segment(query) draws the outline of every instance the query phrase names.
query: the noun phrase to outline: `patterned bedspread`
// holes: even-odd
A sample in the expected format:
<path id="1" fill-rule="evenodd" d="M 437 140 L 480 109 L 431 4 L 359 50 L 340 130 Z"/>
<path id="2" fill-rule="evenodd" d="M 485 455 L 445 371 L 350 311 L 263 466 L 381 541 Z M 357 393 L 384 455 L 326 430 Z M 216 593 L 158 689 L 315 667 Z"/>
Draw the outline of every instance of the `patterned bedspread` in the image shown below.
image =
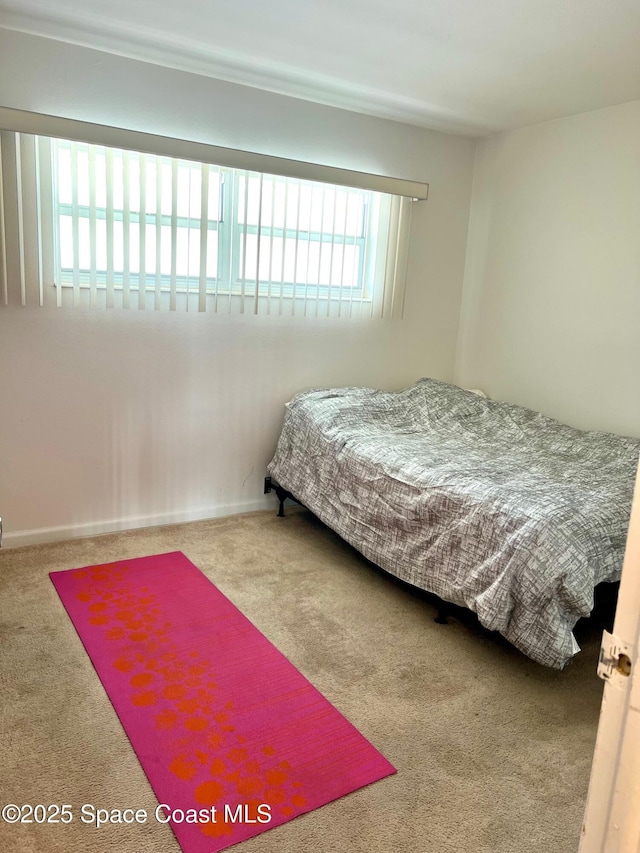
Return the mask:
<path id="1" fill-rule="evenodd" d="M 313 390 L 299 394 L 290 402 L 269 474 L 369 560 L 404 580 L 476 612 L 482 625 L 499 632 L 532 659 L 561 669 L 579 649 L 572 632 L 577 620 L 591 612 L 595 584 L 620 578 L 640 441 L 607 433 L 577 430 L 526 408 L 494 401 L 434 379 L 423 379 L 401 393 L 359 388 Z"/>

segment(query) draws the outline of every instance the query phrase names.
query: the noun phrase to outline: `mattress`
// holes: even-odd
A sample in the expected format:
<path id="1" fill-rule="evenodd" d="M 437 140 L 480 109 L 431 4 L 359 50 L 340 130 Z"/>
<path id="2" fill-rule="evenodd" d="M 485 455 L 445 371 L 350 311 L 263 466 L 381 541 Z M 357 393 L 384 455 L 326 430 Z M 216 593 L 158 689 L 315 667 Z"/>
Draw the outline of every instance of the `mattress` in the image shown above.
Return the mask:
<path id="1" fill-rule="evenodd" d="M 300 393 L 287 405 L 284 423 L 268 474 L 372 562 L 405 581 L 475 612 L 486 629 L 499 632 L 512 644 L 539 663 L 561 670 L 579 649 L 572 631 L 578 619 L 592 612 L 595 585 L 620 578 L 640 444 L 639 440 L 602 432 L 578 430 L 529 409 L 484 398 L 446 382 L 425 378 L 401 392 L 387 392 L 366 388 L 319 389 Z"/>

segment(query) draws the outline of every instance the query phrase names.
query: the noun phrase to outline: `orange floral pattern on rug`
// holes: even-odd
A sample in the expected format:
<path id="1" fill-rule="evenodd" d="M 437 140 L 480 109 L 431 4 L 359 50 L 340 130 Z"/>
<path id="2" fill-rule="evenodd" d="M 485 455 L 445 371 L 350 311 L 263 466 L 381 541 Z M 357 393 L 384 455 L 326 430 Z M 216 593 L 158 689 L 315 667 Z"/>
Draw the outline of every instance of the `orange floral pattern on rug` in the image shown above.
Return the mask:
<path id="1" fill-rule="evenodd" d="M 172 623 L 163 613 L 156 596 L 148 586 L 137 590 L 128 580 L 129 569 L 126 564 L 110 564 L 75 571 L 76 598 L 85 608 L 89 624 L 101 630 L 103 638 L 113 649 L 111 665 L 126 681 L 130 704 L 148 715 L 149 724 L 164 736 L 166 770 L 190 788 L 194 809 L 215 807 L 219 810 L 217 820 L 200 824 L 200 832 L 210 836 L 232 836 L 234 824 L 225 820 L 224 803 L 229 804 L 233 811 L 239 803 L 245 807 L 244 815 L 256 821 L 259 805 L 268 804 L 273 816 L 279 811 L 283 817 L 289 818 L 304 809 L 307 803 L 300 782 L 291 776 L 289 761 L 278 759 L 274 745 L 269 742 L 247 748 L 245 735 L 234 726 L 234 703 L 221 695 L 211 662 L 196 649 L 183 655 L 171 638 Z"/>
<path id="2" fill-rule="evenodd" d="M 185 853 L 214 853 L 323 805 L 395 772 L 392 766 L 271 643 L 180 551 L 96 566 L 51 573 L 51 578 L 131 743 Z M 197 819 L 188 821 L 187 811 Z"/>

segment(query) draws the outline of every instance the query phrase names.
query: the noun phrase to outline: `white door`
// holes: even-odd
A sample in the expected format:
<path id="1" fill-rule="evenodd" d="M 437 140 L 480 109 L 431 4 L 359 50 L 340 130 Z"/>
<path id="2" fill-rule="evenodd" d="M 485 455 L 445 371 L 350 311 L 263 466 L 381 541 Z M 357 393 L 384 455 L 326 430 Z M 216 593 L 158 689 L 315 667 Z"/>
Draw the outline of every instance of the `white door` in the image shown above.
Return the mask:
<path id="1" fill-rule="evenodd" d="M 640 853 L 640 470 L 639 466 L 614 626 L 612 636 L 605 633 L 599 670 L 606 680 L 580 848 L 580 853 Z"/>

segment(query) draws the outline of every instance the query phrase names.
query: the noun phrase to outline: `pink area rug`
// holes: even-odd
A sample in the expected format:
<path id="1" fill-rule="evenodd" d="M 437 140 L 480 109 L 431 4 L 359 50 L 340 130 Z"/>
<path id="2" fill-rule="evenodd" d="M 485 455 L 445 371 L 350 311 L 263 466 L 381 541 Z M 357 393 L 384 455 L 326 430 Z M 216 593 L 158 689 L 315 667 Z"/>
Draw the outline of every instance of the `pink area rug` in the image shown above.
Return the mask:
<path id="1" fill-rule="evenodd" d="M 54 585 L 84 645 L 163 809 L 185 853 L 213 853 L 281 824 L 395 772 L 393 767 L 181 552 L 176 552 L 50 574 Z"/>

